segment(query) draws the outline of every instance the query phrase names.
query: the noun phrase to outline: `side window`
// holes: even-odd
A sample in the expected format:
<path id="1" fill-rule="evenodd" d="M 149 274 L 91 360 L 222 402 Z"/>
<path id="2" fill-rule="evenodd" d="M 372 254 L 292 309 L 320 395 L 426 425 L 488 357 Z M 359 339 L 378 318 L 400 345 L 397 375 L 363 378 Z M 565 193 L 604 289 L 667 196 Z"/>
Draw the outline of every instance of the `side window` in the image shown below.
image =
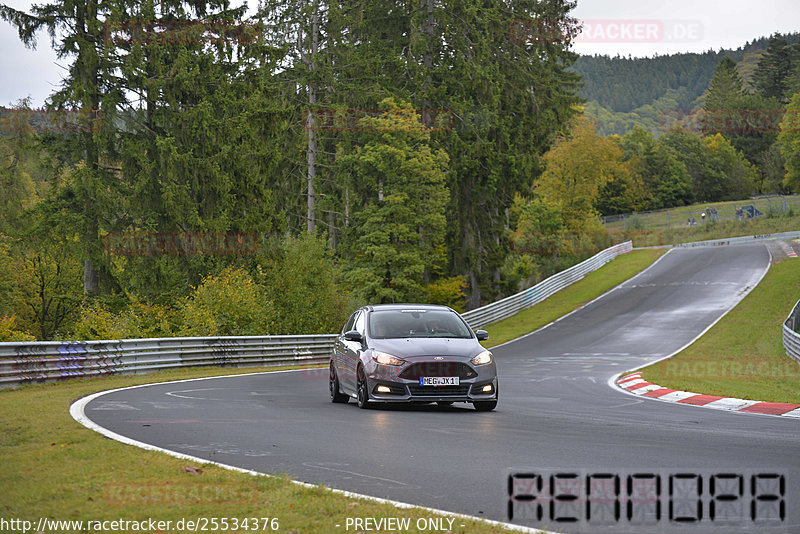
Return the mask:
<path id="1" fill-rule="evenodd" d="M 345 325 L 342 331 L 342 335 L 343 334 L 349 331 L 353 330 L 353 326 L 355 322 L 356 316 L 360 313 L 357 311 L 352 314 Z"/>
<path id="2" fill-rule="evenodd" d="M 354 329 L 360 333 L 361 333 L 363 337 L 366 333 L 365 328 L 365 319 L 366 313 L 360 313 L 356 319 Z"/>

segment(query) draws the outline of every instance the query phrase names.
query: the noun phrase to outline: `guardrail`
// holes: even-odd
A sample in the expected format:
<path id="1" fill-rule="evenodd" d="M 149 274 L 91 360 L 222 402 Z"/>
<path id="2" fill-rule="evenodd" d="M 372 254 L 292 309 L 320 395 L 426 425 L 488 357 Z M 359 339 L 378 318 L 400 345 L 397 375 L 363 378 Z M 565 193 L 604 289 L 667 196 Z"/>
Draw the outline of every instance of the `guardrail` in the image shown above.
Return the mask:
<path id="1" fill-rule="evenodd" d="M 628 241 L 603 250 L 594 256 L 570 268 L 558 273 L 527 289 L 498 301 L 462 314 L 471 328 L 477 328 L 509 317 L 522 310 L 540 302 L 560 290 L 583 278 L 588 273 L 598 269 L 617 256 L 632 251 L 632 242 Z"/>
<path id="2" fill-rule="evenodd" d="M 798 333 L 798 327 L 800 327 L 800 301 L 798 301 L 786 320 L 783 325 L 783 345 L 787 355 L 800 363 L 800 333 Z"/>
<path id="3" fill-rule="evenodd" d="M 181 367 L 215 365 L 237 366 L 260 365 L 272 366 L 305 363 L 327 363 L 337 334 L 320 335 L 165 338 L 122 340 L 51 342 L 0 342 L 0 388 L 23 383 L 123 373 L 137 373 Z M 605 250 L 585 261 L 548 278 L 539 284 L 495 303 L 468 312 L 463 315 L 472 328 L 476 328 L 507 317 L 542 300 L 583 277 L 587 273 L 597 269 L 618 255 L 633 250 L 630 241 Z"/>
<path id="4" fill-rule="evenodd" d="M 188 366 L 225 365 L 241 366 L 256 365 L 282 365 L 304 363 L 326 363 L 330 356 L 336 334 L 317 335 L 168 338 L 121 340 L 57 342 L 0 342 L 0 387 L 30 382 L 123 373 L 137 373 Z"/>
<path id="5" fill-rule="evenodd" d="M 785 232 L 773 234 L 755 235 L 719 239 L 676 244 L 663 246 L 666 248 L 691 248 L 696 247 L 719 246 L 739 245 L 767 241 L 774 241 L 791 240 L 800 238 L 800 231 Z"/>

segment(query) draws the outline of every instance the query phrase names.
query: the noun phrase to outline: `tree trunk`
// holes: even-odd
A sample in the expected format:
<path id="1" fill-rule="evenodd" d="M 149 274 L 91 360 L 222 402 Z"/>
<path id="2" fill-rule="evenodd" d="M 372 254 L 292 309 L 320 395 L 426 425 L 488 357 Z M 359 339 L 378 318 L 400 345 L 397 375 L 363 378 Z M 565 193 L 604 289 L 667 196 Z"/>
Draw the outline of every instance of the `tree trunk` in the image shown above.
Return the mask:
<path id="1" fill-rule="evenodd" d="M 85 184 L 85 215 L 87 219 L 84 224 L 83 238 L 85 242 L 84 277 L 84 294 L 88 296 L 98 295 L 99 291 L 99 282 L 96 268 L 93 263 L 95 249 L 98 238 L 99 224 L 95 199 L 97 185 L 94 182 L 99 171 L 99 155 L 93 132 L 89 129 L 83 132 L 84 153 L 86 166 L 91 172 L 91 181 Z M 86 91 L 81 103 L 83 107 L 93 111 L 98 109 L 100 104 L 99 85 L 99 70 L 97 52 L 94 48 L 97 36 L 91 33 L 91 22 L 97 20 L 97 5 L 89 2 L 84 8 L 78 7 L 76 11 L 77 18 L 76 25 L 82 42 L 79 43 L 78 59 L 80 82 Z"/>
<path id="2" fill-rule="evenodd" d="M 479 278 L 476 273 L 475 269 L 471 268 L 468 273 L 469 278 L 470 282 L 470 286 L 471 292 L 467 304 L 467 309 L 470 310 L 480 307 L 481 298 L 481 294 L 479 282 Z"/>
<path id="3" fill-rule="evenodd" d="M 314 113 L 317 100 L 317 88 L 313 83 L 309 85 L 309 109 L 307 125 L 308 129 L 307 174 L 307 232 L 314 233 L 316 226 L 316 217 L 315 206 L 316 202 L 315 193 L 317 143 L 315 135 L 316 123 Z M 306 63 L 311 72 L 316 71 L 316 62 L 319 44 L 319 3 L 315 2 L 312 20 L 311 50 L 310 57 Z"/>
<path id="4" fill-rule="evenodd" d="M 434 12 L 434 0 L 422 0 L 422 9 L 426 11 L 427 15 L 422 25 L 422 31 L 425 36 L 426 42 L 426 48 L 423 58 L 423 65 L 425 72 L 423 91 L 424 96 L 423 109 L 421 115 L 422 123 L 427 127 L 432 127 L 431 108 L 431 104 L 429 97 L 432 84 L 433 54 L 433 42 L 435 38 L 433 10 Z"/>

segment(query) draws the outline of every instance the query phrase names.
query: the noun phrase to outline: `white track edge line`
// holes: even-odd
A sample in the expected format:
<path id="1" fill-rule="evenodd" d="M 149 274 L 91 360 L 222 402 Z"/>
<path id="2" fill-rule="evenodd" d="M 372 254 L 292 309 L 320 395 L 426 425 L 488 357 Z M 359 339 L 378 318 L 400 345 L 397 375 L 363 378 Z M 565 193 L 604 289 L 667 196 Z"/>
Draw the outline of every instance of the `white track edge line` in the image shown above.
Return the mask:
<path id="1" fill-rule="evenodd" d="M 177 380 L 136 385 L 97 392 L 80 398 L 71 404 L 69 412 L 73 419 L 85 427 L 115 441 L 150 451 L 160 452 L 176 458 L 217 466 L 227 470 L 257 476 L 273 478 L 274 475 L 246 469 L 170 450 L 136 440 L 116 433 L 92 421 L 85 413 L 85 408 L 88 403 L 104 395 L 120 391 L 158 385 L 215 379 L 257 375 L 262 374 L 304 371 L 309 368 L 277 371 L 270 371 Z M 486 523 L 487 525 L 500 527 L 506 530 L 535 534 L 557 534 L 552 532 L 512 524 L 424 506 L 347 491 L 290 479 L 292 483 L 310 489 L 322 487 L 326 490 L 346 497 L 393 505 L 400 509 L 418 509 L 444 516 Z"/>

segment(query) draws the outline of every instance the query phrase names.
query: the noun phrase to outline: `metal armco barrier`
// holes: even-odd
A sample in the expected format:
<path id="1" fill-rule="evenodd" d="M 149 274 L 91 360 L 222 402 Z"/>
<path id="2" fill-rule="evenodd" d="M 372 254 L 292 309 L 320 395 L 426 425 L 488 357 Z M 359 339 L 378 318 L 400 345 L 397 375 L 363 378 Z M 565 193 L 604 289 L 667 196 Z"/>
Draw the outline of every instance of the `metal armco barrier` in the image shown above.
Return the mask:
<path id="1" fill-rule="evenodd" d="M 181 367 L 215 365 L 247 366 L 258 365 L 281 365 L 305 363 L 326 363 L 332 351 L 335 334 L 316 335 L 167 338 L 101 341 L 45 342 L 0 342 L 0 387 L 32 382 L 122 373 L 137 373 Z"/>
<path id="2" fill-rule="evenodd" d="M 786 320 L 783 325 L 783 345 L 787 355 L 800 363 L 800 333 L 798 333 L 798 327 L 800 327 L 800 301 L 798 301 Z"/>
<path id="3" fill-rule="evenodd" d="M 594 256 L 572 267 L 550 277 L 532 287 L 498 301 L 462 314 L 471 328 L 477 328 L 509 317 L 522 310 L 540 302 L 560 290 L 583 278 L 587 274 L 598 269 L 617 256 L 632 251 L 632 242 L 628 241 L 614 246 L 600 252 Z"/>
<path id="4" fill-rule="evenodd" d="M 713 240 L 683 243 L 665 246 L 664 248 L 685 248 L 715 246 L 723 246 L 747 244 L 766 241 L 776 241 L 797 239 L 800 238 L 800 231 L 787 232 L 772 234 L 743 236 L 739 237 L 719 239 Z"/>
<path id="5" fill-rule="evenodd" d="M 326 363 L 331 355 L 336 334 L 316 335 L 167 338 L 121 340 L 52 342 L 0 342 L 0 388 L 26 383 L 80 377 L 125 373 L 129 374 L 183 367 L 277 365 Z M 465 318 L 473 329 L 508 317 L 520 310 L 531 306 L 578 280 L 588 273 L 597 269 L 618 255 L 632 251 L 631 241 L 604 250 L 591 258 L 551 277 L 533 287 L 494 303 L 465 313 Z"/>

